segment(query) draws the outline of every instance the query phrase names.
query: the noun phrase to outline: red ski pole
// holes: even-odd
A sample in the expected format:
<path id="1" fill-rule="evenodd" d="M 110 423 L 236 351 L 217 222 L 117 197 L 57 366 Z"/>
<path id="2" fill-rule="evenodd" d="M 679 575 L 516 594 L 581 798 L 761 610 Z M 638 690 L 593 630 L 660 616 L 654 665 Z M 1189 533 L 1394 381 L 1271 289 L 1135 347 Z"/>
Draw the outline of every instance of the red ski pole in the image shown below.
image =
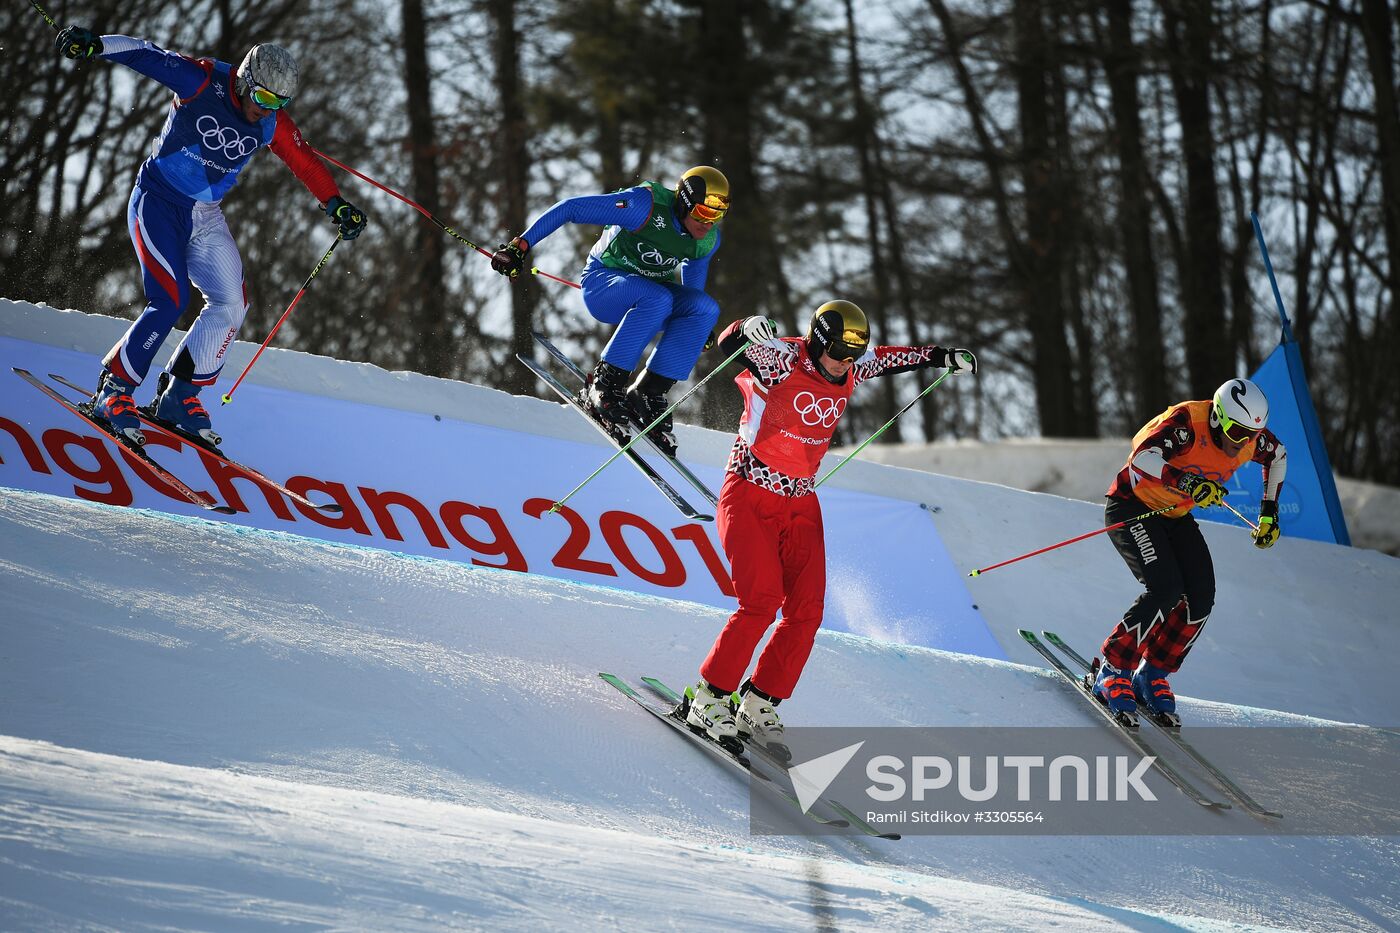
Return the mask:
<path id="1" fill-rule="evenodd" d="M 321 158 L 326 160 L 409 205 L 449 235 L 487 258 L 491 258 L 494 253 L 474 243 L 450 227 L 421 205 L 404 195 L 330 156 L 312 147 L 313 151 Z M 582 288 L 578 283 L 543 271 L 533 267 L 530 272 L 575 288 Z"/>
<path id="2" fill-rule="evenodd" d="M 971 571 L 967 576 L 976 577 L 988 571 L 1038 555 L 1124 526 L 1131 523 L 1170 511 L 1177 506 L 1167 506 L 1093 531 L 983 568 Z"/>
<path id="3" fill-rule="evenodd" d="M 231 400 L 232 395 L 278 330 L 307 290 L 311 282 L 326 264 L 335 248 L 343 239 L 338 234 L 336 239 L 331 245 L 312 271 L 292 301 L 271 330 L 252 358 L 228 392 L 221 397 L 221 404 L 227 405 Z"/>

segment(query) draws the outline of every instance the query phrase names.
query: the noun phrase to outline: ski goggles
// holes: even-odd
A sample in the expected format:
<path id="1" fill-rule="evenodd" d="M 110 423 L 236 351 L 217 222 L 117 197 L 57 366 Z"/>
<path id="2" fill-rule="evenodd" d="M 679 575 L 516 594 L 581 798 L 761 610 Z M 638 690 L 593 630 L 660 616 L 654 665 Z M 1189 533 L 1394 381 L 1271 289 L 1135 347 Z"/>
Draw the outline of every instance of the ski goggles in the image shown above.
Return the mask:
<path id="1" fill-rule="evenodd" d="M 278 95 L 263 87 L 249 83 L 250 97 L 259 107 L 269 110 L 279 110 L 290 103 L 291 98 Z"/>
<path id="2" fill-rule="evenodd" d="M 1242 445 L 1256 438 L 1259 433 L 1259 429 L 1251 428 L 1230 418 L 1217 407 L 1216 416 L 1223 436 L 1233 444 Z"/>
<path id="3" fill-rule="evenodd" d="M 846 329 L 841 332 L 839 339 L 834 340 L 825 353 L 834 360 L 840 361 L 857 360 L 867 352 L 869 344 L 869 336 L 868 332 L 853 329 Z"/>
<path id="4" fill-rule="evenodd" d="M 690 213 L 694 217 L 699 220 L 710 223 L 715 223 L 723 219 L 729 207 L 729 198 L 716 195 L 708 195 L 703 202 L 695 204 Z"/>

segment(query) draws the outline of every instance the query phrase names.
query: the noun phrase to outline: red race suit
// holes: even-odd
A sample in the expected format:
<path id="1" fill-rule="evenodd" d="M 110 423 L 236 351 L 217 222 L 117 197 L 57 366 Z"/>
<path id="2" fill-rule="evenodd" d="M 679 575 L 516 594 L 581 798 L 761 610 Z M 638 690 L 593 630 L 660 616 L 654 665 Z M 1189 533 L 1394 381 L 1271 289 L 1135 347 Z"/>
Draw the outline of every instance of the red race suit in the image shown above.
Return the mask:
<path id="1" fill-rule="evenodd" d="M 738 689 L 760 640 L 781 609 L 782 617 L 761 655 L 750 681 L 756 689 L 779 701 L 791 695 L 809 655 L 823 615 L 826 577 L 823 519 L 815 488 L 817 471 L 855 387 L 869 378 L 925 367 L 945 365 L 946 353 L 941 347 L 874 346 L 858 360 L 840 382 L 833 383 L 820 372 L 802 338 L 782 338 L 748 347 L 740 357 L 746 369 L 735 378 L 744 398 L 744 410 L 719 499 L 716 522 L 739 605 L 722 630 L 701 667 L 700 674 L 715 690 L 727 693 Z M 745 341 L 738 321 L 722 334 L 718 349 L 728 356 Z"/>

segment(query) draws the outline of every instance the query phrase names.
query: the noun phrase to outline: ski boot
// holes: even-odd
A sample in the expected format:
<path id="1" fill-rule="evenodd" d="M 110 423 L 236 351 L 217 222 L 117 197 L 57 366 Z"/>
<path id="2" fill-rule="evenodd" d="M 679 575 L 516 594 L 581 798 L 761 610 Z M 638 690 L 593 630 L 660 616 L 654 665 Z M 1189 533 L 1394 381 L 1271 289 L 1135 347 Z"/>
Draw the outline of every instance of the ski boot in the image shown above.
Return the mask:
<path id="1" fill-rule="evenodd" d="M 1157 723 L 1168 728 L 1179 728 L 1182 722 L 1176 711 L 1176 702 L 1168 680 L 1169 671 L 1145 663 L 1133 676 L 1132 682 L 1136 703 Z"/>
<path id="2" fill-rule="evenodd" d="M 765 750 L 773 757 L 784 764 L 791 760 L 791 751 L 784 742 L 784 727 L 774 707 L 782 701 L 770 697 L 756 688 L 747 680 L 740 690 L 740 702 L 734 716 L 739 737 Z"/>
<path id="3" fill-rule="evenodd" d="M 105 369 L 98 389 L 92 400 L 85 406 L 96 419 L 106 422 L 113 434 L 121 441 L 135 447 L 143 445 L 146 440 L 132 395 L 135 386 Z"/>
<path id="4" fill-rule="evenodd" d="M 676 382 L 644 369 L 641 376 L 627 391 L 627 400 L 631 407 L 638 432 L 646 428 L 666 411 L 669 406 L 666 393 Z M 648 433 L 648 437 L 670 457 L 675 458 L 677 448 L 671 415 L 667 413 L 664 418 Z"/>
<path id="5" fill-rule="evenodd" d="M 680 708 L 685 722 L 695 733 L 704 735 L 735 754 L 742 752 L 742 744 L 738 738 L 733 709 L 733 695 L 719 693 L 703 680 L 697 684 L 686 688 Z"/>
<path id="6" fill-rule="evenodd" d="M 1090 687 L 1093 697 L 1106 706 L 1113 718 L 1126 727 L 1137 728 L 1138 724 L 1137 706 L 1130 676 L 1126 671 L 1121 670 L 1095 657 L 1090 675 L 1085 678 Z"/>
<path id="7" fill-rule="evenodd" d="M 583 408 L 623 444 L 630 438 L 630 424 L 633 414 L 627 398 L 627 380 L 630 373 L 601 360 L 586 378 L 585 385 L 578 399 Z"/>
<path id="8" fill-rule="evenodd" d="M 222 439 L 212 428 L 209 416 L 198 397 L 201 387 L 175 377 L 168 373 L 162 373 L 158 387 L 158 393 L 148 410 L 155 419 L 167 425 L 192 442 L 217 452 Z"/>

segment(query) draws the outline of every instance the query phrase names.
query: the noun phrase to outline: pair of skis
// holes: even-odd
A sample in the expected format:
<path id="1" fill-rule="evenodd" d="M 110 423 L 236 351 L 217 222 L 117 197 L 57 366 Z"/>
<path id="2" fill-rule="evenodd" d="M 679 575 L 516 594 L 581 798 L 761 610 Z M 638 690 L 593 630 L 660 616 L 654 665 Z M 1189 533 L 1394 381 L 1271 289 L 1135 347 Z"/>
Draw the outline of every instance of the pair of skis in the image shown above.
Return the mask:
<path id="1" fill-rule="evenodd" d="M 1023 629 L 1017 631 L 1023 639 L 1049 662 L 1052 667 L 1075 687 L 1075 692 L 1087 701 L 1112 727 L 1116 729 L 1145 757 L 1153 757 L 1155 768 L 1190 799 L 1201 806 L 1218 810 L 1231 809 L 1231 804 L 1213 799 L 1201 790 L 1174 766 L 1156 755 L 1134 727 L 1114 717 L 1092 693 L 1091 663 L 1054 632 L 1043 631 L 1046 640 L 1085 672 L 1083 676 L 1076 676 L 1061 657 L 1057 655 L 1032 632 Z M 1255 800 L 1231 778 L 1182 737 L 1180 727 L 1163 724 L 1147 713 L 1144 718 L 1183 752 L 1244 810 L 1253 816 L 1264 819 L 1281 819 L 1282 814 L 1268 809 Z"/>
<path id="2" fill-rule="evenodd" d="M 611 428 L 600 421 L 580 403 L 577 392 L 572 392 L 555 376 L 532 359 L 518 354 L 516 358 L 566 402 L 582 414 L 615 447 L 621 449 L 631 440 L 631 436 L 620 436 Z M 687 518 L 697 521 L 713 521 L 713 515 L 702 512 L 681 495 L 661 473 L 641 456 L 634 446 L 626 450 L 624 456 Z M 641 439 L 660 457 L 712 507 L 717 505 L 717 496 L 687 466 L 646 435 Z M 532 336 L 542 348 L 568 371 L 582 390 L 587 376 L 577 365 L 542 333 L 535 331 Z"/>
<path id="3" fill-rule="evenodd" d="M 135 467 L 175 494 L 204 509 L 220 514 L 235 514 L 235 509 L 214 499 L 206 493 L 194 489 L 151 457 L 144 448 L 115 433 L 108 423 L 92 414 L 91 402 L 94 393 L 60 375 L 48 374 L 51 380 L 83 396 L 82 401 L 73 401 L 26 369 L 12 367 L 15 373 L 54 401 L 98 430 L 106 439 L 110 440 Z M 189 435 L 158 419 L 147 409 L 138 408 L 137 413 L 145 426 L 179 442 L 193 447 L 222 463 L 226 467 L 307 507 L 329 514 L 337 514 L 343 511 L 340 505 L 333 503 L 319 504 L 275 481 L 255 469 L 230 459 L 217 448 Z"/>
<path id="4" fill-rule="evenodd" d="M 869 836 L 893 840 L 901 839 L 900 834 L 882 831 L 836 800 L 826 796 L 819 796 L 816 801 L 837 815 L 829 818 L 816 812 L 815 805 L 804 809 L 797 796 L 775 777 L 779 776 L 791 786 L 787 762 L 781 761 L 760 745 L 746 741 L 743 752 L 735 752 L 690 729 L 678 712 L 681 696 L 664 683 L 655 677 L 641 677 L 642 684 L 665 706 L 650 701 L 624 680 L 612 673 L 600 673 L 600 677 L 649 713 L 738 774 L 753 778 L 752 785 L 795 809 L 805 817 L 823 826 L 834 828 L 854 828 Z M 755 759 L 763 761 L 764 767 L 755 767 Z"/>

